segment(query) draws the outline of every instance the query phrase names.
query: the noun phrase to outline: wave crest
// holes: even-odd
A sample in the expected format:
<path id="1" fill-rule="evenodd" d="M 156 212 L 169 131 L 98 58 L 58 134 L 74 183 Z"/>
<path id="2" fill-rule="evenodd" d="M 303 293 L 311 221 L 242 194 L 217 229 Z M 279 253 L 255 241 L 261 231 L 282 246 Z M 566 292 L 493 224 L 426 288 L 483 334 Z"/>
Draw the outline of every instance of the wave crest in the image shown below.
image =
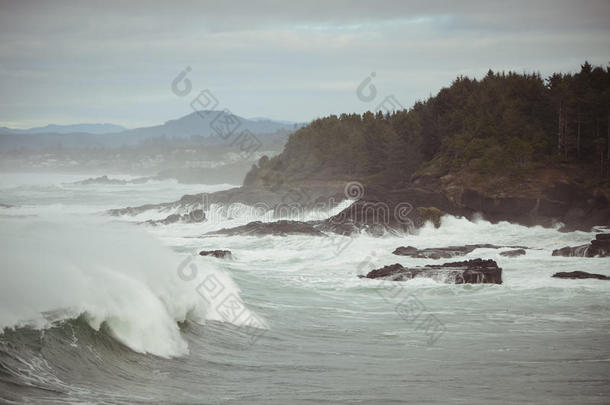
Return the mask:
<path id="1" fill-rule="evenodd" d="M 188 347 L 180 332 L 178 323 L 189 320 L 202 323 L 207 319 L 218 319 L 217 303 L 199 292 L 197 281 L 187 282 L 180 278 L 176 268 L 184 259 L 144 231 L 125 224 L 96 221 L 77 224 L 73 222 L 32 220 L 25 225 L 23 221 L 7 220 L 2 223 L 4 232 L 0 236 L 0 241 L 6 253 L 0 259 L 0 270 L 3 282 L 0 286 L 0 328 L 28 325 L 35 328 L 48 328 L 56 320 L 75 318 L 82 314 L 90 326 L 98 332 L 104 324 L 117 340 L 135 351 L 165 357 L 181 356 L 188 353 Z M 239 296 L 239 290 L 228 275 L 209 262 L 194 256 L 202 277 L 212 274 L 223 281 L 223 288 L 246 310 Z M 231 318 L 220 318 L 225 322 L 234 322 Z"/>

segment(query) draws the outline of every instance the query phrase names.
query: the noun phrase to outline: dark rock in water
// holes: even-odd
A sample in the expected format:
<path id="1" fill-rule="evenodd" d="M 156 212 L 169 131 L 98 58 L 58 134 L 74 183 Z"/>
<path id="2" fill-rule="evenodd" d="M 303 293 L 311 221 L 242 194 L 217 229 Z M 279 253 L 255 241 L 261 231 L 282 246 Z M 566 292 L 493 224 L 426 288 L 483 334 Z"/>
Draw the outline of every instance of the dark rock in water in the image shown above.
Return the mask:
<path id="1" fill-rule="evenodd" d="M 401 232 L 412 233 L 416 227 L 423 225 L 423 221 L 417 212 L 410 206 L 404 206 L 388 201 L 369 199 L 362 198 L 356 201 L 336 215 L 318 223 L 316 228 L 322 231 L 331 232 L 342 235 L 349 235 L 363 231 L 374 236 L 381 236 L 389 232 Z"/>
<path id="2" fill-rule="evenodd" d="M 527 252 L 523 249 L 514 249 L 516 250 L 511 250 L 503 252 L 500 253 L 501 256 L 510 257 L 515 257 L 523 255 L 527 254 L 525 253 Z"/>
<path id="3" fill-rule="evenodd" d="M 444 267 L 454 267 L 458 266 L 465 267 L 469 267 L 492 268 L 498 268 L 497 264 L 494 260 L 490 259 L 485 259 L 477 258 L 463 261 L 451 262 L 444 263 L 439 266 Z M 427 267 L 436 267 L 440 265 L 427 265 Z"/>
<path id="4" fill-rule="evenodd" d="M 461 284 L 468 283 L 478 284 L 483 283 L 502 284 L 502 269 L 498 267 L 496 262 L 492 260 L 474 259 L 466 261 L 445 263 L 441 265 L 429 265 L 421 267 L 406 268 L 399 264 L 394 264 L 370 271 L 365 277 L 372 279 L 380 278 L 395 281 L 403 281 L 412 279 L 416 277 L 426 277 L 449 283 Z"/>
<path id="5" fill-rule="evenodd" d="M 446 213 L 461 215 L 461 211 L 452 211 L 451 207 L 456 205 L 438 191 L 430 191 L 414 187 L 409 187 L 401 189 L 390 189 L 381 186 L 367 185 L 366 190 L 362 196 L 356 201 L 336 215 L 322 222 L 318 228 L 323 231 L 346 235 L 363 231 L 374 236 L 379 236 L 389 233 L 414 233 L 416 229 L 422 227 L 428 219 L 436 225 L 440 225 L 440 217 Z"/>
<path id="6" fill-rule="evenodd" d="M 205 250 L 199 252 L 199 255 L 204 256 L 211 256 L 222 259 L 231 259 L 232 255 L 231 251 L 227 250 L 211 250 L 207 251 Z"/>
<path id="7" fill-rule="evenodd" d="M 415 258 L 427 258 L 431 259 L 450 258 L 465 255 L 475 250 L 478 246 L 471 245 L 473 246 L 455 246 L 436 248 L 432 248 L 418 249 L 411 246 L 403 247 L 399 247 L 392 252 L 396 255 L 409 256 Z"/>
<path id="8" fill-rule="evenodd" d="M 422 249 L 422 250 L 416 248 L 412 246 L 403 246 L 396 248 L 393 252 L 393 254 L 398 255 L 415 257 L 416 256 L 423 253 L 426 249 Z"/>
<path id="9" fill-rule="evenodd" d="M 197 223 L 205 221 L 205 212 L 201 209 L 196 209 L 186 214 L 172 214 L 168 216 L 162 220 L 149 220 L 145 222 L 153 225 L 167 225 L 179 222 L 186 223 Z"/>
<path id="10" fill-rule="evenodd" d="M 383 278 L 387 278 L 392 277 L 392 281 L 393 280 L 399 281 L 395 276 L 400 276 L 405 273 L 408 269 L 404 268 L 401 264 L 396 263 L 396 264 L 384 266 L 384 267 L 370 271 L 365 277 L 370 279 Z"/>
<path id="11" fill-rule="evenodd" d="M 586 245 L 581 245 L 573 247 L 568 246 L 560 249 L 553 250 L 552 256 L 579 257 L 586 257 L 586 253 L 590 246 L 589 244 L 584 244 Z"/>
<path id="12" fill-rule="evenodd" d="M 426 258 L 431 259 L 450 258 L 459 256 L 463 256 L 479 248 L 499 249 L 500 248 L 507 247 L 523 249 L 525 247 L 517 246 L 500 246 L 489 244 L 472 244 L 474 245 L 454 246 L 435 248 L 418 249 L 412 246 L 400 247 L 394 250 L 393 255 L 409 256 L 415 258 Z"/>
<path id="13" fill-rule="evenodd" d="M 581 257 L 610 257 L 610 234 L 605 233 L 603 234 L 597 234 L 596 239 L 592 240 L 590 244 L 588 244 L 572 247 L 566 247 L 552 251 L 552 256 Z"/>
<path id="14" fill-rule="evenodd" d="M 169 224 L 175 223 L 179 221 L 180 221 L 181 217 L 179 214 L 172 214 L 168 216 L 163 220 L 159 221 L 155 221 L 158 223 L 161 223 L 166 225 Z"/>
<path id="15" fill-rule="evenodd" d="M 13 207 L 12 205 L 0 203 L 0 208 L 9 208 Z"/>
<path id="16" fill-rule="evenodd" d="M 325 236 L 325 234 L 315 228 L 312 224 L 298 221 L 282 220 L 274 222 L 263 222 L 259 221 L 251 222 L 245 225 L 232 228 L 228 228 L 208 233 L 208 235 L 225 235 L 229 236 L 240 235 L 252 235 L 256 236 L 273 235 L 277 236 L 298 235 Z"/>
<path id="17" fill-rule="evenodd" d="M 82 185 L 99 184 L 119 184 L 121 185 L 126 184 L 126 180 L 115 179 L 111 179 L 107 176 L 105 175 L 98 177 L 94 178 L 90 178 L 80 181 L 75 182 L 74 184 Z"/>
<path id="18" fill-rule="evenodd" d="M 571 272 L 560 272 L 556 273 L 551 277 L 557 278 L 578 279 L 582 279 L 593 278 L 603 280 L 610 280 L 610 277 L 605 275 L 590 273 L 582 271 L 575 271 Z"/>
<path id="19" fill-rule="evenodd" d="M 606 257 L 610 256 L 610 234 L 597 234 L 595 240 L 591 241 L 590 248 L 587 253 L 593 256 Z"/>
<path id="20" fill-rule="evenodd" d="M 143 177 L 130 180 L 126 180 L 110 178 L 106 175 L 98 177 L 94 178 L 90 178 L 80 181 L 75 182 L 74 184 L 82 185 L 101 184 L 115 185 L 136 184 L 143 184 L 154 178 L 150 177 Z"/>
<path id="21" fill-rule="evenodd" d="M 182 218 L 185 222 L 192 223 L 197 223 L 205 221 L 206 217 L 204 211 L 201 209 L 196 209 L 191 211 L 187 214 L 182 216 Z"/>

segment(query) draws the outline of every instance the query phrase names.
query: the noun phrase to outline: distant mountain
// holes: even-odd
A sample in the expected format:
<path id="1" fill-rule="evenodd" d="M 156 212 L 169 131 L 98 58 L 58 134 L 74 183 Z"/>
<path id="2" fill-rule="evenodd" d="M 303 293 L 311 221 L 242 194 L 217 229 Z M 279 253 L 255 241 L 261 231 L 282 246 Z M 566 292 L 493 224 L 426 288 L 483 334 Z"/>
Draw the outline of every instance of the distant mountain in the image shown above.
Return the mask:
<path id="1" fill-rule="evenodd" d="M 298 124 L 267 120 L 254 120 L 248 119 L 232 114 L 228 114 L 222 111 L 206 110 L 195 112 L 175 120 L 168 121 L 161 125 L 132 129 L 121 132 L 120 135 L 126 138 L 135 139 L 139 140 L 164 136 L 168 138 L 181 138 L 195 136 L 200 136 L 204 138 L 222 136 L 230 133 L 238 133 L 247 130 L 254 134 L 271 134 L 276 133 L 291 132 L 299 128 Z"/>
<path id="2" fill-rule="evenodd" d="M 127 128 L 118 125 L 106 123 L 97 124 L 85 123 L 81 124 L 61 125 L 50 124 L 42 127 L 35 127 L 27 129 L 15 129 L 4 127 L 0 127 L 0 133 L 25 134 L 30 134 L 53 133 L 59 134 L 78 133 L 101 134 L 122 132 Z"/>
<path id="3" fill-rule="evenodd" d="M 82 124 L 70 126 L 59 126 L 51 125 L 44 127 L 27 130 L 17 130 L 0 127 L 0 147 L 4 149 L 22 148 L 31 149 L 57 148 L 59 145 L 63 148 L 113 147 L 132 146 L 145 141 L 154 139 L 181 140 L 196 139 L 200 142 L 215 145 L 232 142 L 236 136 L 246 130 L 259 137 L 263 144 L 271 143 L 284 142 L 288 135 L 303 125 L 269 120 L 259 121 L 248 119 L 220 111 L 197 111 L 175 120 L 171 120 L 160 125 L 131 129 L 127 129 L 109 124 Z M 103 125 L 108 125 L 109 130 L 103 133 L 90 131 L 99 129 Z M 67 129 L 69 127 L 79 132 L 60 132 L 56 129 Z M 121 128 L 120 132 L 115 131 L 117 127 Z M 46 131 L 40 132 L 46 127 Z"/>

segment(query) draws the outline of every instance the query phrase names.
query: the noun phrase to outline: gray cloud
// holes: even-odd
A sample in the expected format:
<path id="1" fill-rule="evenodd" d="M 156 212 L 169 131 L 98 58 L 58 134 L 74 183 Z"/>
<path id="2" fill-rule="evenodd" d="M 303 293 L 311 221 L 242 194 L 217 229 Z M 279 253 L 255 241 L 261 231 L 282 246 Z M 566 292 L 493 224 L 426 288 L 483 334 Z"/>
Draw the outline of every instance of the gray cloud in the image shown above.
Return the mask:
<path id="1" fill-rule="evenodd" d="M 376 71 L 375 83 L 381 95 L 395 94 L 405 107 L 446 85 L 458 74 L 480 76 L 489 69 L 540 70 L 544 75 L 557 70 L 576 70 L 585 59 L 601 65 L 610 62 L 610 1 L 569 2 L 559 1 L 486 2 L 441 2 L 369 1 L 299 2 L 293 5 L 282 2 L 71 2 L 1 1 L 0 12 L 0 125 L 26 126 L 57 122 L 110 121 L 129 126 L 158 123 L 189 112 L 188 100 L 177 98 L 169 89 L 170 82 L 185 66 L 192 66 L 191 80 L 196 89 L 210 88 L 225 107 L 243 116 L 268 116 L 279 119 L 306 120 L 331 113 L 371 110 L 375 105 L 362 102 L 355 95 L 356 85 L 370 73 Z"/>

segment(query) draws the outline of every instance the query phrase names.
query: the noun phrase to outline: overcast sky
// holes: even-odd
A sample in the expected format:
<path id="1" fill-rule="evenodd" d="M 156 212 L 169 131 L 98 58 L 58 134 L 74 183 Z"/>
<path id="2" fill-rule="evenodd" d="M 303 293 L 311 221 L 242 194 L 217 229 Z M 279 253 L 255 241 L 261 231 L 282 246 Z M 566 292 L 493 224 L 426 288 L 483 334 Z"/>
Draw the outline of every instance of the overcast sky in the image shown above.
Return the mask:
<path id="1" fill-rule="evenodd" d="M 121 2 L 41 1 L 0 1 L 0 125 L 21 128 L 52 123 L 109 122 L 131 127 L 158 124 L 191 112 L 190 101 L 206 88 L 218 99 L 218 106 L 245 117 L 263 116 L 281 120 L 306 121 L 333 113 L 360 112 L 375 108 L 386 96 L 393 95 L 406 107 L 450 84 L 457 75 L 481 77 L 489 70 L 540 71 L 544 76 L 554 71 L 577 71 L 584 60 L 606 66 L 610 61 L 610 1 L 524 1 L 476 2 L 338 1 L 258 2 L 248 1 L 204 2 Z M 171 91 L 172 80 L 189 65 L 193 90 L 182 98 Z M 372 72 L 377 95 L 371 102 L 357 98 L 356 88 Z"/>

